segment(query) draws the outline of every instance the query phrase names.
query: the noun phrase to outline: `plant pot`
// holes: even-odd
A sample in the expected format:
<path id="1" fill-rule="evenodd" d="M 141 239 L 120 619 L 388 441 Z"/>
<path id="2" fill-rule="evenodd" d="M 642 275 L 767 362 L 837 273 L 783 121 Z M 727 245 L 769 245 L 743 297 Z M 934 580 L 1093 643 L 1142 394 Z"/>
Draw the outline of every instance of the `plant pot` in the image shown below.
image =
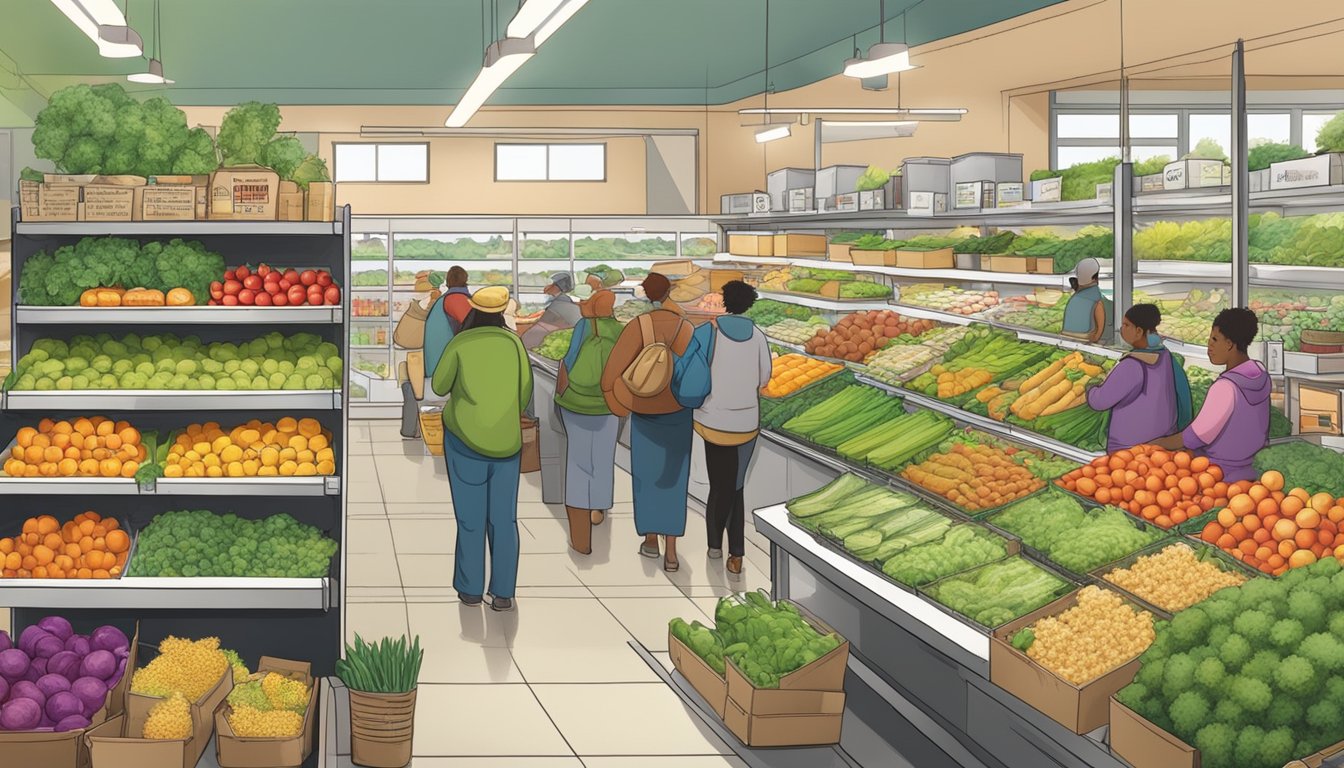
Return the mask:
<path id="1" fill-rule="evenodd" d="M 369 768 L 402 768 L 411 762 L 415 711 L 416 691 L 394 694 L 372 693 L 350 690 L 351 746 L 352 760 L 355 764 Z"/>

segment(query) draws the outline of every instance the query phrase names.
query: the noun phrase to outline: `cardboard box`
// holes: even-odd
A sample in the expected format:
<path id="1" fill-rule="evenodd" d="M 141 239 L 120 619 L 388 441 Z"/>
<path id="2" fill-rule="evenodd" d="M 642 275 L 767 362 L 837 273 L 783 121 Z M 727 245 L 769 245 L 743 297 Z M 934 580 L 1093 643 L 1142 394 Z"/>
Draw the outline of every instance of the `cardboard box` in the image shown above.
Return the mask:
<path id="1" fill-rule="evenodd" d="M 903 268 L 920 269 L 950 269 L 955 267 L 955 255 L 952 246 L 940 249 L 927 251 L 905 250 L 897 250 L 895 256 L 895 266 Z"/>
<path id="2" fill-rule="evenodd" d="M 84 732 L 84 739 L 90 759 L 90 768 L 194 768 L 204 750 L 204 745 L 192 737 L 182 740 L 160 740 L 139 738 L 139 734 L 143 733 L 144 719 L 133 722 L 125 715 L 120 715 Z"/>
<path id="3" fill-rule="evenodd" d="M 82 188 L 83 201 L 80 207 L 80 221 L 128 222 L 133 220 L 137 194 L 141 187 L 106 185 L 90 185 Z"/>
<path id="4" fill-rule="evenodd" d="M 1139 715 L 1112 697 L 1109 709 L 1110 745 L 1113 752 L 1137 768 L 1201 768 L 1200 752 Z"/>
<path id="5" fill-rule="evenodd" d="M 214 729 L 214 713 L 226 699 L 232 688 L 232 669 L 226 669 L 220 680 L 190 706 L 193 726 L 193 737 L 197 743 L 196 747 L 203 751 Z M 128 727 L 132 727 L 138 722 L 142 724 L 153 706 L 161 702 L 161 698 L 134 693 L 126 693 L 126 712 Z"/>
<path id="6" fill-rule="evenodd" d="M 19 191 L 21 220 L 29 222 L 50 221 L 76 221 L 78 217 L 78 208 L 80 200 L 80 187 L 72 185 L 55 185 L 26 180 L 19 182 Z"/>
<path id="7" fill-rule="evenodd" d="M 826 236 L 821 234 L 806 234 L 788 233 L 773 235 L 773 252 L 775 256 L 806 258 L 824 258 L 827 251 L 827 245 Z"/>
<path id="8" fill-rule="evenodd" d="M 772 691 L 773 696 L 759 697 L 753 712 L 730 700 L 725 703 L 724 725 L 746 745 L 753 747 L 783 747 L 837 744 L 841 739 L 845 697 L 843 692 L 819 691 Z"/>
<path id="9" fill-rule="evenodd" d="M 991 634 L 989 656 L 991 682 L 1016 696 L 1047 716 L 1078 734 L 1087 733 L 1108 723 L 1110 698 L 1122 688 L 1132 682 L 1139 669 L 1138 657 L 1102 676 L 1081 686 L 1073 684 L 1041 666 L 1010 644 L 1012 635 L 1044 618 L 1059 614 L 1075 606 L 1077 602 L 1077 592 L 1073 592 L 996 630 Z"/>
<path id="10" fill-rule="evenodd" d="M 725 269 L 714 269 L 709 271 L 710 281 L 710 291 L 715 292 L 720 292 L 725 284 L 732 281 L 743 281 L 745 277 L 745 273 L 741 270 Z"/>
<path id="11" fill-rule="evenodd" d="M 871 250 L 855 248 L 851 246 L 848 251 L 849 260 L 857 266 L 883 266 L 892 267 L 896 266 L 897 254 L 896 249 L 876 250 Z"/>
<path id="12" fill-rule="evenodd" d="M 152 184 L 141 188 L 138 198 L 136 220 L 145 221 L 182 221 L 195 219 L 197 210 L 197 187 L 192 185 L 164 184 Z"/>
<path id="13" fill-rule="evenodd" d="M 728 234 L 728 253 L 733 255 L 750 256 L 774 256 L 774 236 L 767 234 L 763 235 L 751 234 Z"/>
<path id="14" fill-rule="evenodd" d="M 1025 274 L 1053 274 L 1053 258 L 1011 255 L 986 255 L 981 258 L 984 271 Z"/>
<path id="15" fill-rule="evenodd" d="M 863 190 L 858 192 L 859 204 L 859 210 L 881 210 L 885 209 L 885 189 L 874 189 L 872 190 Z"/>
<path id="16" fill-rule="evenodd" d="M 310 687 L 310 697 L 300 733 L 294 737 L 258 738 L 239 737 L 233 731 L 227 720 L 228 706 L 226 702 L 215 711 L 216 749 L 217 762 L 221 768 L 298 768 L 313 751 L 318 702 L 318 685 L 311 673 L 311 664 L 263 656 L 258 663 L 257 673 L 275 672 L 291 679 L 300 680 Z"/>
<path id="17" fill-rule="evenodd" d="M 674 667 L 691 685 L 694 690 L 703 698 L 722 720 L 725 716 L 725 707 L 727 692 L 727 684 L 725 678 L 720 675 L 669 631 L 669 654 Z"/>
<path id="18" fill-rule="evenodd" d="M 699 271 L 701 268 L 688 259 L 656 262 L 652 265 L 651 270 L 667 277 L 672 280 L 689 276 Z"/>
<path id="19" fill-rule="evenodd" d="M 281 180 L 277 197 L 277 219 L 283 221 L 305 221 L 305 193 L 295 182 Z"/>
<path id="20" fill-rule="evenodd" d="M 1054 177 L 1030 182 L 1030 199 L 1034 202 L 1061 202 L 1062 188 L 1062 178 Z"/>
<path id="21" fill-rule="evenodd" d="M 832 242 L 827 245 L 827 258 L 831 261 L 852 263 L 851 250 L 851 243 L 836 243 Z"/>
<path id="22" fill-rule="evenodd" d="M 790 210 L 790 191 L 806 188 L 810 192 L 816 183 L 816 172 L 810 169 L 788 168 L 771 171 L 767 176 L 767 191 L 770 197 L 771 211 L 783 211 Z"/>
<path id="23" fill-rule="evenodd" d="M 335 217 L 335 194 L 333 182 L 310 182 L 306 194 L 306 217 L 308 221 L 333 221 Z"/>
<path id="24" fill-rule="evenodd" d="M 1223 185 L 1223 163 L 1219 160 L 1197 159 L 1174 161 L 1164 167 L 1164 190 L 1176 190 L 1194 188 L 1218 187 Z"/>
<path id="25" fill-rule="evenodd" d="M 1344 153 L 1329 153 L 1297 160 L 1280 162 L 1271 164 L 1270 189 L 1275 190 L 1344 184 Z"/>
<path id="26" fill-rule="evenodd" d="M 209 220 L 276 220 L 278 212 L 279 177 L 275 171 L 259 166 L 238 166 L 219 169 L 210 175 L 209 190 Z"/>
<path id="27" fill-rule="evenodd" d="M 813 190 L 810 186 L 806 188 L 793 189 L 787 190 L 787 210 L 790 212 L 806 212 L 814 209 L 814 203 Z"/>

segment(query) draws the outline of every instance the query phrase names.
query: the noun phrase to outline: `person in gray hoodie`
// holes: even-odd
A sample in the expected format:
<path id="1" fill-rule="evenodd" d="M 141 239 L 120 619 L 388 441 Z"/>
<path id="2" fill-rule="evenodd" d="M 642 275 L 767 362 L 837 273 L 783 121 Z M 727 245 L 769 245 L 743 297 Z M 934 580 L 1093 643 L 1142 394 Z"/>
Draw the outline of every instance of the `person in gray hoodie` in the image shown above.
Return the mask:
<path id="1" fill-rule="evenodd" d="M 726 569 L 733 574 L 741 574 L 745 549 L 745 516 L 743 488 L 759 431 L 759 394 L 771 378 L 772 362 L 766 337 L 745 314 L 758 298 L 755 289 L 741 281 L 729 281 L 722 289 L 726 314 L 695 329 L 690 347 L 706 350 L 710 365 L 710 392 L 700 407 L 694 411 L 694 428 L 704 441 L 710 489 L 706 505 L 707 537 L 710 558 L 721 558 L 725 528 L 728 535 L 729 556 Z"/>

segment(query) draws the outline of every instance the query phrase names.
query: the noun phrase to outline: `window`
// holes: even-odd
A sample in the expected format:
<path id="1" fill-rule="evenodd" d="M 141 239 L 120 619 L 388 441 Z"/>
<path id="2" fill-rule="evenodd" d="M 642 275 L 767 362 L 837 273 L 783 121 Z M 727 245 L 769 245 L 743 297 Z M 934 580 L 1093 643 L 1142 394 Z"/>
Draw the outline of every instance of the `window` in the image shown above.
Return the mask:
<path id="1" fill-rule="evenodd" d="M 364 143 L 336 143 L 334 147 L 334 179 L 338 182 L 381 182 L 428 183 L 428 143 L 398 143 L 386 144 Z"/>
<path id="2" fill-rule="evenodd" d="M 605 144 L 507 144 L 497 143 L 495 147 L 495 181 L 606 181 Z"/>
<path id="3" fill-rule="evenodd" d="M 1334 111 L 1318 113 L 1304 113 L 1301 118 L 1302 124 L 1301 128 L 1302 146 L 1305 151 L 1313 153 L 1318 150 L 1316 139 L 1320 129 L 1336 115 Z"/>
<path id="4" fill-rule="evenodd" d="M 1060 146 L 1057 150 L 1057 162 L 1056 167 L 1061 169 L 1070 167 L 1077 164 L 1093 162 L 1108 158 L 1115 158 L 1120 156 L 1120 148 L 1116 146 Z"/>

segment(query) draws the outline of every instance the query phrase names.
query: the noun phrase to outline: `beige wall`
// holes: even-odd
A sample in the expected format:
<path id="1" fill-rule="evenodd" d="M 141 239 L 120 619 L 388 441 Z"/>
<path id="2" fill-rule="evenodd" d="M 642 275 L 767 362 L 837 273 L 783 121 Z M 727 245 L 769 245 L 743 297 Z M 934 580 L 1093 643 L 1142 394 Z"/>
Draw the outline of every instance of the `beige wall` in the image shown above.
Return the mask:
<path id="1" fill-rule="evenodd" d="M 885 92 L 862 91 L 858 81 L 839 76 L 770 97 L 773 107 L 849 107 L 862 106 L 963 107 L 970 111 L 959 123 L 922 123 L 914 138 L 827 145 L 822 164 L 877 164 L 893 169 L 907 156 L 950 156 L 974 150 L 1023 153 L 1026 172 L 1048 165 L 1049 91 L 1072 87 L 1096 87 L 1117 82 L 1120 63 L 1119 0 L 1069 0 L 1038 12 L 915 49 L 912 57 L 922 68 L 905 74 Z M 1270 13 L 1261 0 L 1126 0 L 1124 8 L 1124 60 L 1132 88 L 1228 88 L 1231 46 L 1238 37 L 1248 38 L 1247 70 L 1253 89 L 1338 88 L 1344 77 L 1344 29 L 1338 0 L 1293 0 L 1290 13 Z M 431 185 L 415 187 L 400 185 L 343 185 L 337 195 L 361 213 L 642 213 L 644 200 L 644 148 L 638 140 L 611 142 L 606 184 L 500 184 L 493 182 L 490 138 L 437 138 L 432 141 Z M 814 165 L 813 125 L 795 125 L 792 137 L 762 145 L 752 139 L 758 117 L 739 116 L 736 109 L 761 105 L 760 97 L 711 108 L 515 108 L 482 110 L 470 127 L 680 129 L 699 130 L 698 174 L 700 212 L 717 213 L 719 195 L 764 188 L 769 170 Z M 285 107 L 284 130 L 321 132 L 324 156 L 335 136 L 358 135 L 362 126 L 440 126 L 449 109 L 443 106 L 421 107 Z M 216 125 L 223 109 L 189 108 L 192 124 Z"/>

